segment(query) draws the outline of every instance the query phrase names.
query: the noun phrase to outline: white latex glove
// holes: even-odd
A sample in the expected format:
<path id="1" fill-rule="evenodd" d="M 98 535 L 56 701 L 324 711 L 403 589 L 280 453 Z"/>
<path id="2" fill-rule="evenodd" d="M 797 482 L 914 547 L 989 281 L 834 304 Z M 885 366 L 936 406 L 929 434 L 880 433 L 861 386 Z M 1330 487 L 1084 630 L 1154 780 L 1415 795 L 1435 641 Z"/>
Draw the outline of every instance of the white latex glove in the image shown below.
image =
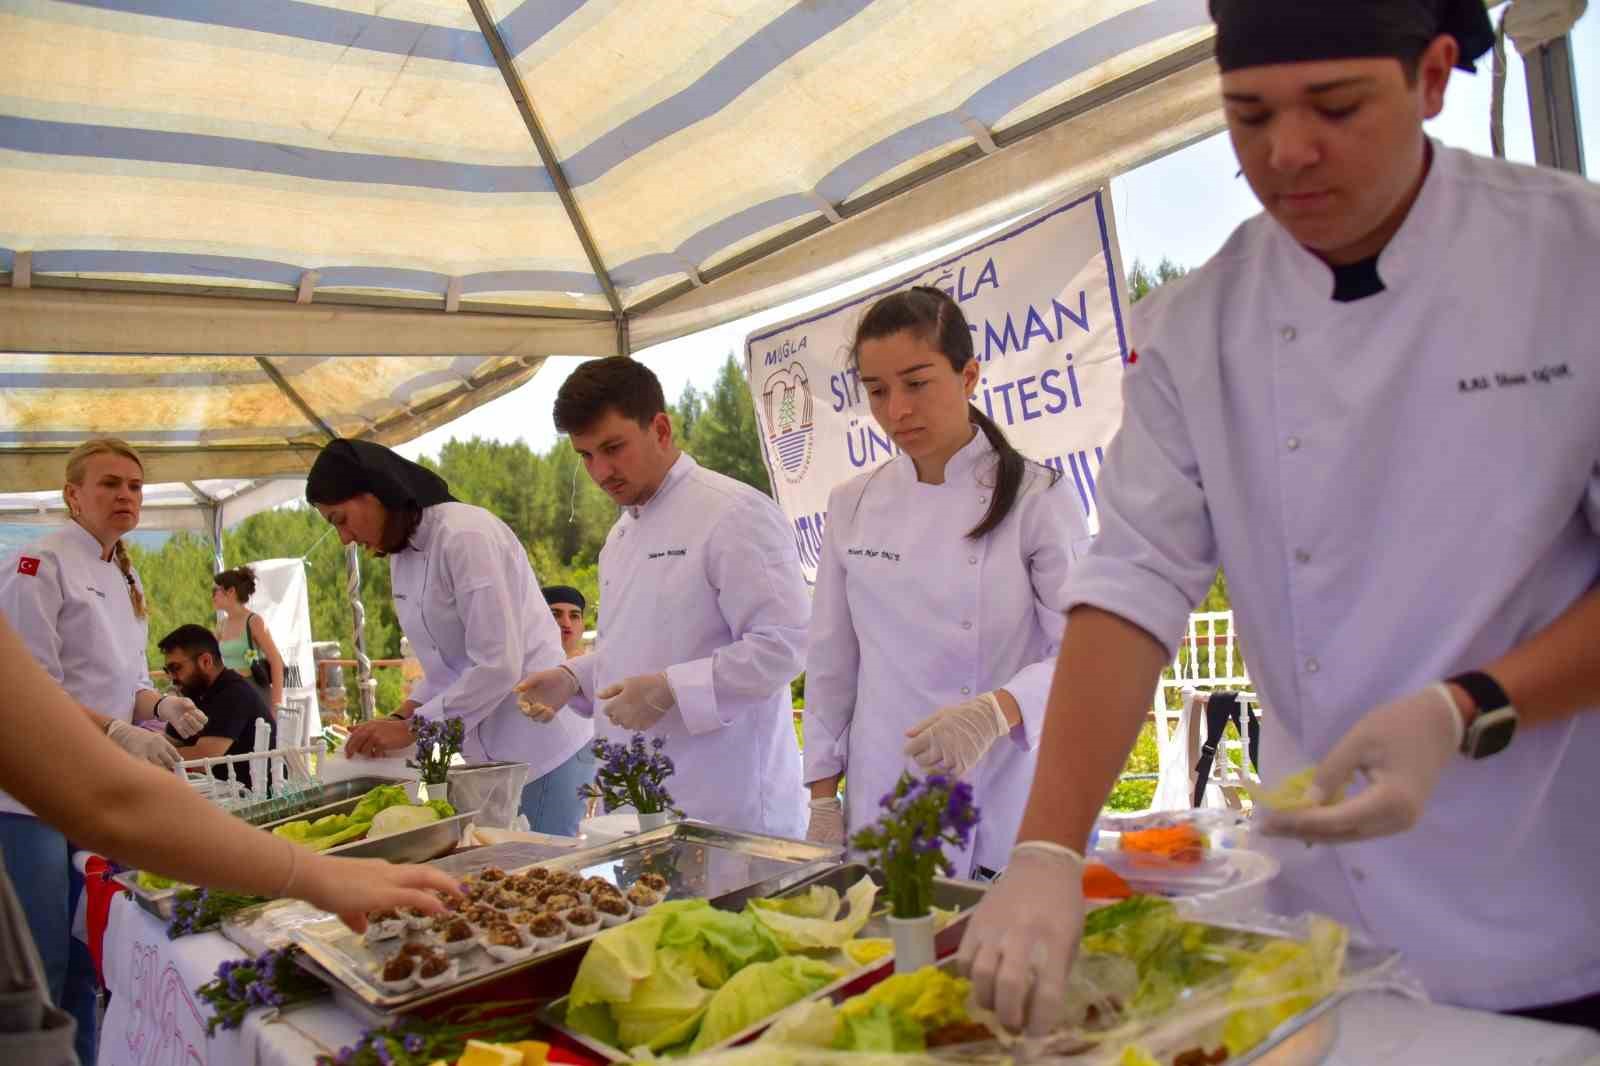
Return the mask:
<path id="1" fill-rule="evenodd" d="M 602 709 L 611 722 L 620 728 L 636 732 L 650 729 L 668 712 L 676 706 L 676 700 L 665 673 L 633 676 L 602 690 L 596 695 L 598 699 L 608 701 Z"/>
<path id="2" fill-rule="evenodd" d="M 1266 812 L 1261 829 L 1265 835 L 1291 837 L 1309 842 L 1336 843 L 1375 838 L 1406 831 L 1417 822 L 1445 766 L 1459 752 L 1464 726 L 1454 701 L 1444 684 L 1437 684 L 1369 711 L 1320 762 L 1307 797 L 1311 805 L 1303 809 Z M 1323 806 L 1324 798 L 1339 795 L 1358 770 L 1365 776 L 1368 785 L 1353 796 Z"/>
<path id="3" fill-rule="evenodd" d="M 838 796 L 822 798 L 812 798 L 809 803 L 810 815 L 806 837 L 807 841 L 829 845 L 843 845 L 845 841 L 845 826 L 842 802 Z"/>
<path id="4" fill-rule="evenodd" d="M 914 759 L 922 769 L 961 777 L 971 770 L 992 745 L 1011 729 L 994 693 L 986 693 L 962 703 L 942 708 L 907 731 L 908 742 L 903 753 Z"/>
<path id="5" fill-rule="evenodd" d="M 575 674 L 565 666 L 558 666 L 531 674 L 516 685 L 514 691 L 519 695 L 519 708 L 524 715 L 537 722 L 544 723 L 551 721 L 565 704 L 581 693 Z"/>
<path id="6" fill-rule="evenodd" d="M 163 769 L 172 770 L 182 759 L 175 747 L 160 733 L 138 727 L 119 719 L 114 719 L 109 723 L 106 733 L 107 737 L 129 754 L 149 762 Z"/>
<path id="7" fill-rule="evenodd" d="M 195 736 L 207 722 L 207 716 L 188 698 L 180 695 L 169 694 L 160 698 L 155 709 L 156 716 L 162 721 L 174 727 L 181 736 L 187 739 Z"/>
<path id="8" fill-rule="evenodd" d="M 971 978 L 974 1001 L 981 1007 L 994 1011 L 1002 1026 L 1034 1037 L 1045 1036 L 1063 1022 L 1067 1003 L 1068 975 L 1082 932 L 1085 909 L 1082 887 L 1083 858 L 1075 851 L 1059 845 L 1036 841 L 1017 844 L 1002 876 L 992 885 L 970 918 L 957 956 L 958 966 Z"/>

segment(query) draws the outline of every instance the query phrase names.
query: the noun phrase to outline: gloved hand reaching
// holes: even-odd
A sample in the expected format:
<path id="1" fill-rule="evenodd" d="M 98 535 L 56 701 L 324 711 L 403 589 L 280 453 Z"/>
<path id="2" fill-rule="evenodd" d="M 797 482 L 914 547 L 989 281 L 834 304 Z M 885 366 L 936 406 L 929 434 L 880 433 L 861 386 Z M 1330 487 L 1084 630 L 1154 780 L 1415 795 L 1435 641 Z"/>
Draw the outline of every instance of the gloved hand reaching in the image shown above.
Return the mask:
<path id="1" fill-rule="evenodd" d="M 1318 765 L 1305 809 L 1266 812 L 1261 829 L 1265 835 L 1290 837 L 1310 842 L 1335 843 L 1369 839 L 1402 832 L 1412 827 L 1420 817 L 1446 765 L 1459 750 L 1464 730 L 1463 720 L 1446 685 L 1436 684 L 1368 711 Z M 1324 805 L 1326 798 L 1340 795 L 1358 770 L 1365 776 L 1368 785 L 1354 796 Z"/>
<path id="2" fill-rule="evenodd" d="M 1002 876 L 989 890 L 968 921 L 957 959 L 959 967 L 971 978 L 974 1001 L 981 1007 L 993 1010 L 1004 1027 L 1036 1037 L 1047 1035 L 1062 1022 L 1067 1003 L 1068 976 L 1081 936 L 1085 910 L 1082 886 L 1083 857 L 1072 849 L 1041 841 L 1018 843 Z"/>
<path id="3" fill-rule="evenodd" d="M 676 700 L 665 672 L 653 674 L 633 676 L 599 691 L 597 698 L 606 702 L 602 710 L 613 723 L 620 728 L 636 732 L 648 730 L 676 706 Z"/>
<path id="4" fill-rule="evenodd" d="M 846 836 L 846 830 L 842 802 L 838 796 L 814 798 L 809 802 L 810 816 L 806 837 L 807 841 L 829 845 L 844 845 Z"/>
<path id="5" fill-rule="evenodd" d="M 915 760 L 923 770 L 961 777 L 968 773 L 995 742 L 1011 729 L 995 693 L 984 693 L 972 699 L 939 710 L 909 730 L 904 753 Z"/>
<path id="6" fill-rule="evenodd" d="M 119 719 L 112 719 L 107 726 L 106 735 L 114 743 L 128 753 L 166 770 L 172 770 L 182 759 L 174 746 L 160 733 L 138 727 Z"/>
<path id="7" fill-rule="evenodd" d="M 551 721 L 566 703 L 581 693 L 581 689 L 574 673 L 564 665 L 532 673 L 516 685 L 514 690 L 519 696 L 519 708 L 525 716 L 537 722 L 544 723 Z"/>
<path id="8" fill-rule="evenodd" d="M 154 712 L 159 719 L 174 727 L 179 734 L 186 739 L 194 737 L 207 722 L 207 716 L 187 697 L 170 693 L 158 699 Z"/>

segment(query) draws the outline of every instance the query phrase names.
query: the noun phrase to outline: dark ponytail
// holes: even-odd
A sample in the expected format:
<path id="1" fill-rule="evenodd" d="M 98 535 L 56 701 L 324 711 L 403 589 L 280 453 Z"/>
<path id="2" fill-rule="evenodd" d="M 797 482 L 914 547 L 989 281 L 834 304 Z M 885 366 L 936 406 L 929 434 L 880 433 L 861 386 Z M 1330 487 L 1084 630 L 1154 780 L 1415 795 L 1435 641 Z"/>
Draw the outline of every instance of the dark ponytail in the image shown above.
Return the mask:
<path id="1" fill-rule="evenodd" d="M 957 302 L 947 292 L 927 286 L 919 286 L 887 295 L 871 306 L 858 325 L 851 351 L 851 361 L 859 367 L 859 347 L 865 341 L 881 339 L 908 330 L 937 349 L 958 373 L 975 357 L 971 330 Z M 1013 447 L 999 426 L 976 406 L 968 403 L 968 420 L 982 432 L 997 455 L 997 470 L 989 507 L 983 519 L 965 535 L 968 539 L 979 540 L 999 526 L 1010 513 L 1020 493 L 1029 461 Z M 1051 470 L 1052 484 L 1061 475 Z"/>

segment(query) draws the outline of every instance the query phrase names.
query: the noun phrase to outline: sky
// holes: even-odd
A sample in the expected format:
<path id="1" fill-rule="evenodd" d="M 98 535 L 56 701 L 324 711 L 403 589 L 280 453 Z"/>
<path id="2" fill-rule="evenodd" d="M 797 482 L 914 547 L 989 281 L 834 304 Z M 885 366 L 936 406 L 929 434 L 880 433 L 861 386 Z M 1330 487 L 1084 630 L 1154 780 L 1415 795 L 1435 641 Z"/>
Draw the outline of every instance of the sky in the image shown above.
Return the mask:
<path id="1" fill-rule="evenodd" d="M 1123 264 L 1129 268 L 1136 259 L 1153 266 L 1165 257 L 1184 267 L 1198 267 L 1220 247 L 1233 230 L 1260 208 L 1238 168 L 1225 134 L 1217 134 L 1112 180 L 1111 189 Z M 903 274 L 919 262 L 932 262 L 960 245 L 936 250 L 917 261 L 902 263 L 843 286 L 716 328 L 636 352 L 634 356 L 657 372 L 669 400 L 676 400 L 688 383 L 708 391 L 728 354 L 741 352 L 745 336 L 765 324 L 781 321 Z M 559 439 L 549 417 L 557 390 L 581 358 L 552 356 L 529 383 L 398 449 L 407 456 L 435 455 L 448 439 L 477 437 L 504 442 L 522 440 L 541 452 Z M 1455 74 L 1448 89 L 1444 112 L 1427 126 L 1430 134 L 1443 143 L 1489 155 L 1490 57 L 1483 57 L 1478 75 Z M 1580 21 L 1572 36 L 1586 164 L 1591 177 L 1600 175 L 1600 16 L 1590 13 Z M 1505 107 L 1507 155 L 1513 162 L 1534 162 L 1523 65 L 1510 46 Z"/>

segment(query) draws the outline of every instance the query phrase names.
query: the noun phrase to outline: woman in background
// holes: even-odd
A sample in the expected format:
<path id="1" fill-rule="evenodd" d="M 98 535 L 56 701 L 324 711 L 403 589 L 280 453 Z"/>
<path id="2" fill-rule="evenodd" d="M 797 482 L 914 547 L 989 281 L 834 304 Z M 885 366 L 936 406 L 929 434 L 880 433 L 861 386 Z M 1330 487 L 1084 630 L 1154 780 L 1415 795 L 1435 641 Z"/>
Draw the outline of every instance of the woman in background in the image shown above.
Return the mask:
<path id="1" fill-rule="evenodd" d="M 900 452 L 879 469 L 846 482 L 831 493 L 816 584 L 806 669 L 804 776 L 812 795 L 809 838 L 835 844 L 872 821 L 903 771 L 944 774 L 971 782 L 982 819 L 969 854 L 956 857 L 957 877 L 988 876 L 1002 868 L 1011 850 L 1031 784 L 1055 656 L 1064 628 L 1064 585 L 1073 549 L 1088 542 L 1086 520 L 1078 503 L 1053 471 L 1024 459 L 996 424 L 969 402 L 981 374 L 967 323 L 956 301 L 938 289 L 919 287 L 885 296 L 865 312 L 851 353 L 873 415 Z M 843 802 L 837 794 L 841 776 L 848 779 Z"/>
<path id="2" fill-rule="evenodd" d="M 223 616 L 215 631 L 222 652 L 224 665 L 256 683 L 267 703 L 269 713 L 275 716 L 282 703 L 284 683 L 284 663 L 263 617 L 246 608 L 257 587 L 254 570 L 247 565 L 217 573 L 214 578 L 213 605 Z M 264 688 L 256 677 L 252 665 L 258 659 L 264 661 L 269 671 L 268 683 Z"/>

